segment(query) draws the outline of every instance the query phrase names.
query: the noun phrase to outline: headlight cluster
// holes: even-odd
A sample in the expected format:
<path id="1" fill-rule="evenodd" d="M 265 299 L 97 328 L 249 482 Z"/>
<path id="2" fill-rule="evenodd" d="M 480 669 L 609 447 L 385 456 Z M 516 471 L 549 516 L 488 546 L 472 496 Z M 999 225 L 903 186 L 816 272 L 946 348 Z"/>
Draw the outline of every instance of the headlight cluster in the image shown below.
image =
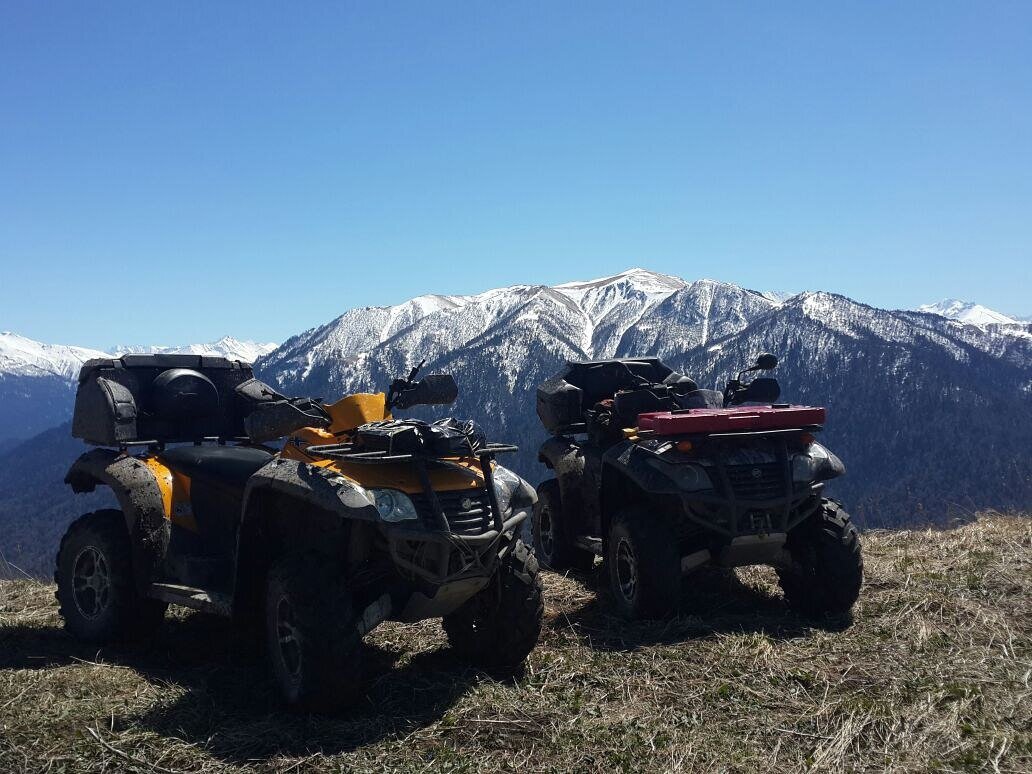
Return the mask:
<path id="1" fill-rule="evenodd" d="M 389 522 L 396 522 L 419 519 L 414 505 L 409 497 L 401 491 L 393 489 L 368 489 L 369 494 L 373 496 L 375 505 L 382 519 Z"/>
<path id="2" fill-rule="evenodd" d="M 816 480 L 824 468 L 830 461 L 830 455 L 826 448 L 817 443 L 811 443 L 806 452 L 795 454 L 792 459 L 792 467 L 793 481 L 799 483 L 810 482 Z"/>
<path id="3" fill-rule="evenodd" d="M 712 482 L 704 468 L 698 465 L 692 464 L 683 464 L 674 466 L 673 477 L 676 482 L 678 487 L 686 491 L 697 491 L 710 489 L 714 488 Z"/>
<path id="4" fill-rule="evenodd" d="M 713 484 L 705 468 L 700 465 L 692 463 L 666 463 L 656 459 L 650 459 L 649 463 L 658 470 L 662 472 L 675 482 L 679 489 L 690 492 L 712 489 Z"/>
<path id="5" fill-rule="evenodd" d="M 496 466 L 493 471 L 493 484 L 499 507 L 503 515 L 533 505 L 533 491 L 515 474 L 502 466 Z M 387 488 L 371 488 L 366 491 L 373 498 L 376 509 L 383 520 L 389 522 L 397 522 L 417 520 L 419 516 L 415 507 L 409 496 L 399 490 Z"/>
<path id="6" fill-rule="evenodd" d="M 505 514 L 513 510 L 533 505 L 533 499 L 524 496 L 524 482 L 515 473 L 497 464 L 493 469 L 492 476 L 494 488 L 500 511 Z"/>

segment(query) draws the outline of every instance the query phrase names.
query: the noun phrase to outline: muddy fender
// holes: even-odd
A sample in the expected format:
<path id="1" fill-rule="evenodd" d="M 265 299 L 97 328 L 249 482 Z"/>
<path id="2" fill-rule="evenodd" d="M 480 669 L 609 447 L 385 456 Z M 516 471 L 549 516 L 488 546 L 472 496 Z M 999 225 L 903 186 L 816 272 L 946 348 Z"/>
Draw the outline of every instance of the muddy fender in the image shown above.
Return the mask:
<path id="1" fill-rule="evenodd" d="M 73 464 L 66 475 L 65 482 L 77 493 L 94 491 L 98 484 L 107 486 L 116 494 L 131 539 L 133 571 L 138 588 L 141 592 L 148 586 L 165 557 L 170 537 L 170 524 L 166 517 L 163 497 L 155 474 L 140 460 L 110 449 L 93 449 L 80 456 Z"/>
<path id="2" fill-rule="evenodd" d="M 294 460 L 276 457 L 249 478 L 244 494 L 241 522 L 237 537 L 237 562 L 234 589 L 234 614 L 244 618 L 259 610 L 263 599 L 265 574 L 280 555 L 303 550 L 333 552 L 345 548 L 339 541 L 354 532 L 341 529 L 352 522 L 380 523 L 379 515 L 368 493 L 361 487 L 333 471 Z"/>
<path id="3" fill-rule="evenodd" d="M 577 519 L 583 520 L 587 504 L 584 497 L 584 480 L 586 465 L 586 459 L 582 450 L 568 439 L 556 436 L 545 441 L 539 449 L 538 460 L 555 472 L 559 487 L 564 513 L 582 515 L 566 521 L 566 540 L 572 540 L 575 536 Z"/>
<path id="4" fill-rule="evenodd" d="M 574 512 L 579 509 L 581 500 L 580 487 L 585 470 L 586 462 L 583 452 L 577 445 L 561 437 L 551 437 L 540 446 L 538 457 L 541 462 L 554 471 L 559 484 L 564 506 Z"/>
<path id="5" fill-rule="evenodd" d="M 603 510 L 603 521 L 605 530 L 621 501 L 618 492 L 628 482 L 635 488 L 651 496 L 660 495 L 673 495 L 680 496 L 681 492 L 676 483 L 674 466 L 667 466 L 657 460 L 656 456 L 629 442 L 621 442 L 608 449 L 604 454 L 602 463 L 601 502 Z"/>

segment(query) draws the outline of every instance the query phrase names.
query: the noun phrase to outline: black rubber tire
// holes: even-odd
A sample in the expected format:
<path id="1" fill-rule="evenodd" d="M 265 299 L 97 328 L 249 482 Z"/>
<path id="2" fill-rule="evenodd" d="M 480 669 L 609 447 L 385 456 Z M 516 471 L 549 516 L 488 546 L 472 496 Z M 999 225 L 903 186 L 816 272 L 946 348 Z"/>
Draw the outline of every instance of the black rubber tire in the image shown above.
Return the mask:
<path id="1" fill-rule="evenodd" d="M 556 572 L 563 572 L 571 569 L 580 572 L 589 572 L 594 568 L 595 554 L 572 544 L 570 538 L 573 532 L 564 512 L 559 484 L 556 479 L 548 479 L 537 487 L 538 500 L 534 508 L 532 523 L 534 550 L 539 562 L 546 568 Z"/>
<path id="2" fill-rule="evenodd" d="M 639 506 L 622 508 L 613 518 L 607 545 L 606 563 L 611 592 L 617 612 L 628 620 L 669 617 L 677 609 L 680 599 L 681 579 L 680 558 L 676 536 L 665 519 Z"/>
<path id="3" fill-rule="evenodd" d="M 166 603 L 143 597 L 138 593 L 132 567 L 132 547 L 122 511 L 105 509 L 85 514 L 70 525 L 62 539 L 57 558 L 54 579 L 57 586 L 56 596 L 65 629 L 76 638 L 98 643 L 149 637 L 161 624 L 167 607 Z"/>
<path id="4" fill-rule="evenodd" d="M 526 658 L 536 645 L 541 631 L 544 610 L 542 585 L 539 575 L 539 566 L 534 554 L 520 539 L 500 562 L 492 582 L 453 613 L 443 618 L 443 627 L 450 644 L 462 657 L 500 677 L 512 676 L 520 671 Z"/>
<path id="5" fill-rule="evenodd" d="M 286 706 L 296 712 L 331 712 L 352 704 L 361 694 L 362 666 L 362 644 L 351 597 L 336 563 L 330 558 L 314 552 L 300 552 L 286 556 L 274 564 L 268 576 L 265 611 L 266 645 L 274 682 Z"/>
<path id="6" fill-rule="evenodd" d="M 859 536 L 848 515 L 837 502 L 823 500 L 819 511 L 789 533 L 787 547 L 793 561 L 792 567 L 778 569 L 779 579 L 787 605 L 799 614 L 808 617 L 842 616 L 849 612 L 858 598 L 863 580 L 863 561 Z"/>

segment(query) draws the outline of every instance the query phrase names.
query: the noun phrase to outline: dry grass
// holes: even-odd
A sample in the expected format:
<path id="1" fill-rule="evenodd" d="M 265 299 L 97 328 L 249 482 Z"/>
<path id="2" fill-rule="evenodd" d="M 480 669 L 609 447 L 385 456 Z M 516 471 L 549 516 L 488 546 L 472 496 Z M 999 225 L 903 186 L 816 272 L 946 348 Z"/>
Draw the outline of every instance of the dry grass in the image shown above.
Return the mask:
<path id="1" fill-rule="evenodd" d="M 381 627 L 371 642 L 367 701 L 353 713 L 333 719 L 280 714 L 265 681 L 262 662 L 224 622 L 194 614 L 175 614 L 150 650 L 89 650 L 70 641 L 60 632 L 50 586 L 23 581 L 0 584 L 0 770 L 180 771 L 261 770 L 713 770 L 1032 770 L 1032 590 L 1032 521 L 993 515 L 953 531 L 878 532 L 865 535 L 867 582 L 852 625 L 815 629 L 785 613 L 769 573 L 741 572 L 738 580 L 710 576 L 686 594 L 684 615 L 670 622 L 628 625 L 612 619 L 582 580 L 547 575 L 548 624 L 525 676 L 516 684 L 495 682 L 453 660 L 437 623 Z"/>

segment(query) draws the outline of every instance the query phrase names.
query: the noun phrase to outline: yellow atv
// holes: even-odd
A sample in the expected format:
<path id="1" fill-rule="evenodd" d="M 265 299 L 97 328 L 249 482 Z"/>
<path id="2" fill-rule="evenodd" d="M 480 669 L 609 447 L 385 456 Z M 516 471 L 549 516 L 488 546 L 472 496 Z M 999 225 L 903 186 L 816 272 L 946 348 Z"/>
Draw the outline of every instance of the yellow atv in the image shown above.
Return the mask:
<path id="1" fill-rule="evenodd" d="M 80 372 L 72 434 L 96 446 L 74 462 L 65 480 L 77 493 L 110 486 L 121 508 L 88 513 L 73 523 L 61 542 L 55 577 L 62 618 L 73 636 L 102 642 L 155 631 L 169 603 L 262 624 L 275 682 L 289 707 L 325 711 L 354 700 L 360 689 L 362 637 L 384 620 L 413 621 L 440 616 L 452 648 L 492 672 L 515 672 L 536 644 L 544 611 L 537 561 L 517 535 L 537 499 L 532 487 L 493 459 L 516 448 L 486 441 L 473 422 L 396 420 L 390 410 L 425 403 L 452 403 L 456 394 L 455 382 L 447 374 L 394 380 L 388 393 L 351 395 L 326 406 L 320 400 L 286 398 L 254 378 L 248 364 L 217 358 L 131 354 L 118 359 L 88 361 Z M 264 444 L 287 436 L 281 451 Z"/>

